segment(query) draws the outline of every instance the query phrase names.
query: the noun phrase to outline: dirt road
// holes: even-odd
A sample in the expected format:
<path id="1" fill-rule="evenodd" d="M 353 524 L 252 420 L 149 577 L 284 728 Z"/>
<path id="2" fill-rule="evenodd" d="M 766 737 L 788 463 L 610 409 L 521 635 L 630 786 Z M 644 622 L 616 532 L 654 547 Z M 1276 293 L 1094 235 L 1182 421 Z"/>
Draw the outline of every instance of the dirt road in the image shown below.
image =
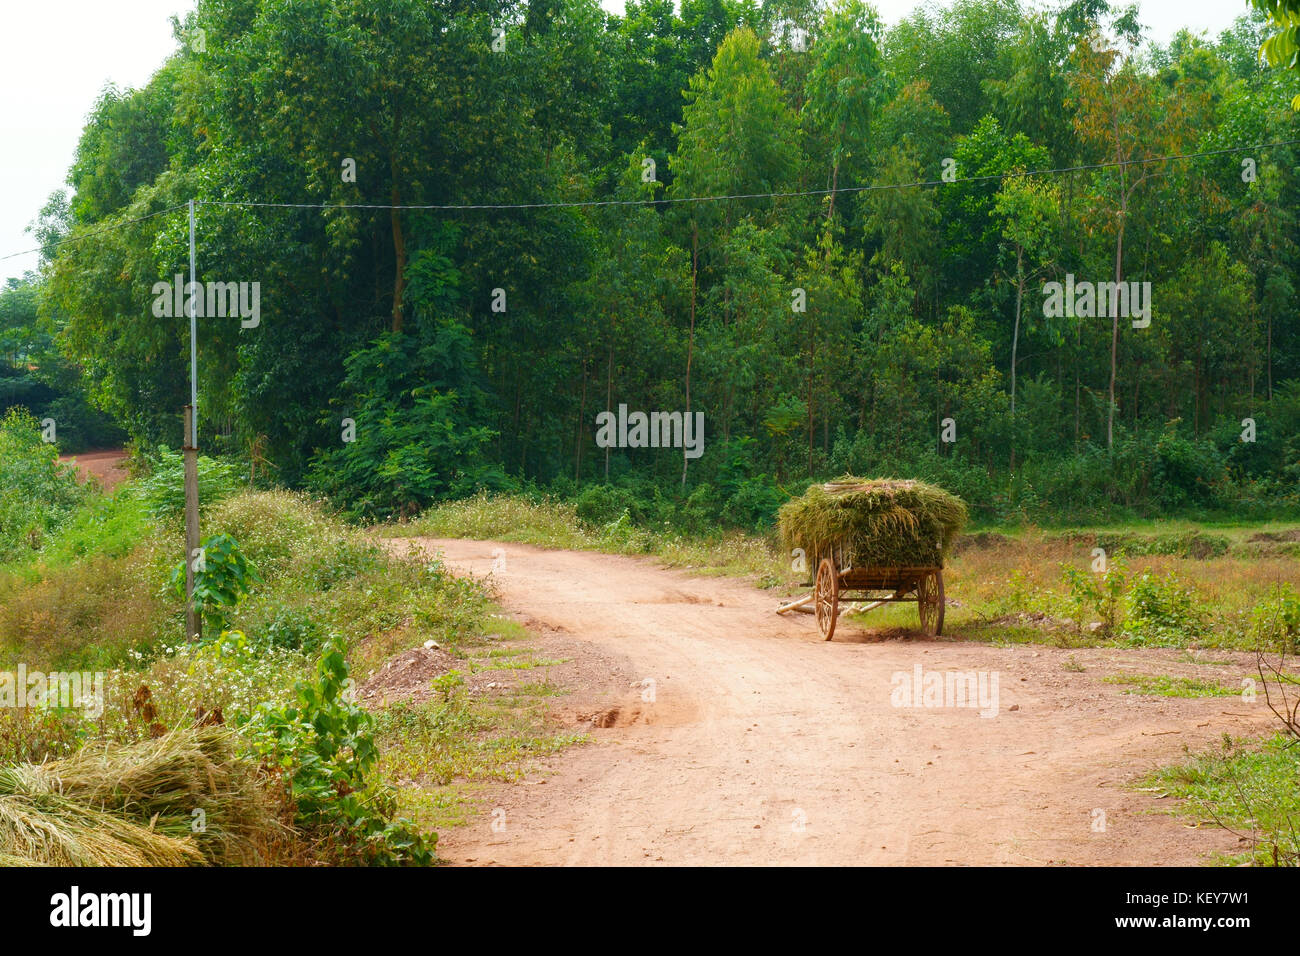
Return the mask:
<path id="1" fill-rule="evenodd" d="M 590 731 L 595 743 L 563 751 L 525 783 L 497 787 L 481 820 L 440 835 L 439 851 L 453 862 L 477 864 L 1196 864 L 1215 851 L 1238 849 L 1238 836 L 1161 813 L 1170 802 L 1133 788 L 1144 773 L 1222 739 L 1268 729 L 1271 719 L 1262 703 L 1245 703 L 1240 697 L 1184 699 L 1127 695 L 1101 677 L 1126 672 L 1209 675 L 1230 685 L 1253 671 L 1248 655 L 1216 655 L 1232 664 L 1198 669 L 1179 651 L 1065 650 L 1039 646 L 1000 648 L 959 640 L 885 639 L 843 620 L 833 643 L 820 642 L 811 616 L 773 614 L 777 597 L 734 580 L 686 575 L 641 559 L 474 541 L 421 539 L 456 570 L 484 578 L 504 551 L 505 571 L 494 574 L 504 606 L 536 632 L 543 654 L 573 659 L 548 675 L 572 691 L 557 707 L 556 721 Z M 921 672 L 980 672 L 997 706 L 904 706 L 902 675 L 912 677 Z"/>
<path id="2" fill-rule="evenodd" d="M 93 476 L 97 479 L 105 490 L 111 490 L 130 476 L 125 466 L 126 452 L 122 449 L 109 449 L 85 452 L 77 455 L 64 455 L 59 457 L 59 461 L 64 463 L 75 462 L 80 478 L 84 481 Z"/>

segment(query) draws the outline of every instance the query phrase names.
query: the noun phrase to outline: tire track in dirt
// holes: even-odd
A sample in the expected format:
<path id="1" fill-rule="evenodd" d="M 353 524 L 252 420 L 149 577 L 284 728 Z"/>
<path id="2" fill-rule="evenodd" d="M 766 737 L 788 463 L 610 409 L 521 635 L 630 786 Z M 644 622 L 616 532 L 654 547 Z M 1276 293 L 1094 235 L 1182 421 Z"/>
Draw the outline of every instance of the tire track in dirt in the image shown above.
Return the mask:
<path id="1" fill-rule="evenodd" d="M 491 815 L 440 835 L 439 852 L 453 862 L 481 864 L 1196 864 L 1215 851 L 1238 849 L 1238 837 L 1161 813 L 1169 803 L 1131 788 L 1137 777 L 1222 738 L 1266 731 L 1272 724 L 1266 707 L 1232 698 L 1183 699 L 1126 695 L 1100 678 L 1123 669 L 1179 674 L 1178 652 L 993 646 L 956 640 L 887 640 L 844 619 L 833 643 L 822 642 L 809 615 L 775 615 L 776 597 L 734 579 L 694 576 L 658 567 L 650 560 L 486 541 L 413 539 L 459 573 L 487 578 L 504 549 L 506 572 L 492 575 L 504 607 L 531 626 L 542 654 L 600 661 L 607 680 L 584 668 L 553 668 L 550 676 L 572 692 L 557 705 L 556 722 L 590 730 L 594 742 L 550 757 L 527 784 L 495 787 L 488 802 L 505 812 L 505 831 L 493 831 Z M 998 715 L 986 719 L 973 707 L 893 707 L 894 676 L 923 671 L 998 672 Z M 1253 659 L 1243 653 L 1213 675 L 1228 681 L 1253 672 Z M 1078 674 L 1061 667 L 1069 655 L 1087 668 Z M 396 553 L 406 553 L 408 538 L 388 543 Z M 605 728 L 586 721 L 591 714 L 607 715 Z M 653 679 L 653 700 L 642 685 Z"/>

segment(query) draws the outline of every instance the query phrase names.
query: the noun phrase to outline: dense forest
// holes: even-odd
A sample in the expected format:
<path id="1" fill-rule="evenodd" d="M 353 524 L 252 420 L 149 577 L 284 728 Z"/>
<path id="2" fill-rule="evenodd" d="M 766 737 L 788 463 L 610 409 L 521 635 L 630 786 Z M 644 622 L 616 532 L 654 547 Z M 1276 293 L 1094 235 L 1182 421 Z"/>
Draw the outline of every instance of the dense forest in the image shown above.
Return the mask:
<path id="1" fill-rule="evenodd" d="M 1249 8 L 1218 38 L 1179 33 L 1166 46 L 1148 42 L 1137 10 L 1084 0 L 1042 8 L 1012 0 L 970 0 L 919 9 L 891 28 L 862 0 L 628 0 L 624 16 L 606 14 L 595 0 L 205 0 L 176 28 L 177 50 L 141 90 L 105 89 L 85 127 L 70 174 L 34 228 L 46 252 L 41 270 L 0 291 L 0 404 L 25 403 L 83 444 L 130 438 L 142 451 L 181 444 L 181 409 L 189 400 L 189 324 L 182 309 L 158 315 L 155 286 L 189 274 L 187 201 L 195 198 L 198 281 L 259 283 L 259 319 L 199 318 L 200 447 L 246 459 L 269 480 L 326 493 L 363 519 L 398 516 L 481 489 L 543 490 L 578 499 L 591 517 L 761 526 L 811 479 L 844 473 L 925 477 L 963 495 L 978 515 L 1011 521 L 1225 511 L 1265 515 L 1300 509 L 1300 371 L 1297 74 L 1265 65 L 1258 52 L 1271 27 Z M 598 416 L 621 409 L 703 414 L 703 452 L 599 443 Z"/>

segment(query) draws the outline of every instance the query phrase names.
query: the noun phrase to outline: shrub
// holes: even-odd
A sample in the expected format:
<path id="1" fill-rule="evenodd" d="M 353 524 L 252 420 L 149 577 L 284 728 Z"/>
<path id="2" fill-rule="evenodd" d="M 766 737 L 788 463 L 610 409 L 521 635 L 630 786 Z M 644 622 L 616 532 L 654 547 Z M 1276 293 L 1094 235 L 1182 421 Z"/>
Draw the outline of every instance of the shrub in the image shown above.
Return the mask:
<path id="1" fill-rule="evenodd" d="M 625 489 L 603 484 L 585 486 L 574 499 L 573 504 L 574 511 L 582 523 L 592 529 L 599 528 L 619 519 L 622 514 L 627 513 L 634 518 L 632 511 L 638 504 L 633 494 Z"/>
<path id="2" fill-rule="evenodd" d="M 1169 508 L 1177 508 L 1189 505 L 1211 505 L 1215 503 L 1227 478 L 1226 463 L 1213 442 L 1206 440 L 1195 441 L 1167 432 L 1155 443 L 1156 458 L 1153 477 L 1155 495 L 1160 503 Z"/>
<path id="3" fill-rule="evenodd" d="M 766 473 L 754 477 L 742 479 L 722 508 L 721 517 L 724 522 L 734 527 L 758 530 L 770 528 L 775 522 L 778 509 L 788 500 Z"/>
<path id="4" fill-rule="evenodd" d="M 324 630 L 307 609 L 278 606 L 255 632 L 257 645 L 316 654 L 324 643 Z"/>
<path id="5" fill-rule="evenodd" d="M 407 333 L 386 333 L 347 356 L 341 392 L 356 426 L 353 440 L 316 452 L 307 477 L 311 486 L 342 503 L 351 516 L 364 519 L 385 519 L 412 516 L 435 501 L 461 498 L 480 488 L 502 489 L 512 485 L 487 451 L 496 434 L 489 426 L 488 399 L 477 372 L 469 330 L 455 321 L 421 321 Z"/>
<path id="6" fill-rule="evenodd" d="M 1256 606 L 1251 613 L 1250 634 L 1259 647 L 1284 649 L 1293 653 L 1297 651 L 1297 643 L 1300 638 L 1300 595 L 1290 583 L 1280 583 L 1274 587 L 1268 598 Z"/>
<path id="7" fill-rule="evenodd" d="M 341 649 L 331 644 L 319 658 L 315 681 L 296 684 L 296 703 L 286 706 L 265 706 L 246 726 L 256 752 L 282 776 L 298 824 L 344 861 L 375 865 L 425 865 L 432 862 L 436 835 L 426 838 L 405 820 L 395 820 L 396 802 L 391 788 L 368 779 L 378 755 L 374 742 L 372 716 L 351 701 L 349 671 Z"/>
<path id="8" fill-rule="evenodd" d="M 1124 635 L 1131 643 L 1142 645 L 1180 646 L 1200 637 L 1205 633 L 1206 623 L 1204 615 L 1199 611 L 1197 599 L 1192 589 L 1179 581 L 1173 573 L 1160 577 L 1147 568 L 1133 580 L 1125 601 L 1126 617 Z"/>
<path id="9" fill-rule="evenodd" d="M 1127 567 L 1117 558 L 1111 558 L 1104 572 L 1083 571 L 1072 565 L 1064 565 L 1062 571 L 1069 588 L 1071 613 L 1078 631 L 1082 632 L 1085 616 L 1092 613 L 1099 618 L 1103 635 L 1107 637 L 1115 637 L 1120 631 L 1124 608 L 1123 598 L 1127 581 Z"/>
<path id="10" fill-rule="evenodd" d="M 136 483 L 136 491 L 147 503 L 153 515 L 160 519 L 171 519 L 184 514 L 185 503 L 183 454 L 160 445 L 149 476 Z M 205 510 L 232 494 L 241 486 L 236 464 L 199 455 L 196 466 L 200 507 Z"/>
<path id="11" fill-rule="evenodd" d="M 229 614 L 250 591 L 253 584 L 262 582 L 260 575 L 239 549 L 238 543 L 232 536 L 223 533 L 208 537 L 201 546 L 201 556 L 191 562 L 194 566 L 192 598 L 195 610 L 200 613 L 207 628 L 219 632 L 226 628 Z M 170 581 L 173 590 L 182 601 L 186 600 L 187 569 L 186 562 L 182 561 L 173 569 Z"/>
<path id="12" fill-rule="evenodd" d="M 77 481 L 74 468 L 59 464 L 57 447 L 42 440 L 39 422 L 23 409 L 11 408 L 0 421 L 0 563 L 42 547 L 47 535 L 60 525 L 86 497 L 87 492 Z"/>

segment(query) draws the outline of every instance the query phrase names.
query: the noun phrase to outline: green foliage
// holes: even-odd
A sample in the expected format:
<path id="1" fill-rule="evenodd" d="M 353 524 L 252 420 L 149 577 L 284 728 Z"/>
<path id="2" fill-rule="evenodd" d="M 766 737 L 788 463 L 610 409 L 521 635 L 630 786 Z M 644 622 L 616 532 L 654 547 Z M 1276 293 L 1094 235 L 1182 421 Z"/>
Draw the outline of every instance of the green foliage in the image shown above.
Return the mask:
<path id="1" fill-rule="evenodd" d="M 417 335 L 388 333 L 348 357 L 345 385 L 354 404 L 355 439 L 317 453 L 309 477 L 314 487 L 336 498 L 355 517 L 374 519 L 410 516 L 435 501 L 462 497 L 481 487 L 496 489 L 508 485 L 504 475 L 484 453 L 494 434 L 488 427 L 472 423 L 481 412 L 483 400 L 469 350 L 467 329 L 457 324 L 438 324 Z"/>
<path id="2" fill-rule="evenodd" d="M 1292 584 L 1283 582 L 1276 585 L 1267 599 L 1256 605 L 1251 614 L 1250 634 L 1259 647 L 1280 649 L 1296 654 L 1300 640 L 1300 595 Z"/>
<path id="3" fill-rule="evenodd" d="M 12 560 L 24 553 L 41 548 L 47 536 L 69 517 L 88 493 L 78 483 L 73 468 L 59 464 L 56 446 L 43 441 L 40 424 L 25 410 L 11 407 L 0 421 L 0 563 Z"/>
<path id="4" fill-rule="evenodd" d="M 1068 588 L 1071 615 L 1077 631 L 1081 633 L 1088 615 L 1096 615 L 1099 619 L 1102 637 L 1111 638 L 1119 634 L 1124 623 L 1125 606 L 1124 596 L 1128 580 L 1128 567 L 1119 557 L 1108 559 L 1105 572 L 1083 571 L 1073 565 L 1062 565 L 1062 574 Z"/>
<path id="5" fill-rule="evenodd" d="M 629 490 L 608 485 L 587 485 L 575 498 L 573 502 L 574 510 L 579 520 L 593 528 L 603 526 L 618 519 L 622 514 L 629 513 L 634 503 L 640 508 L 640 503 L 635 501 L 635 497 Z"/>
<path id="6" fill-rule="evenodd" d="M 199 556 L 191 558 L 190 563 L 194 566 L 192 599 L 194 607 L 202 616 L 205 626 L 211 631 L 220 632 L 226 628 L 229 615 L 250 591 L 253 585 L 263 582 L 255 567 L 245 558 L 234 538 L 223 533 L 211 536 L 202 543 Z M 184 601 L 186 597 L 187 563 L 183 561 L 173 569 L 170 581 L 171 589 Z"/>
<path id="7" fill-rule="evenodd" d="M 1169 795 L 1180 798 L 1174 812 L 1199 820 L 1214 819 L 1238 832 L 1250 832 L 1251 842 L 1228 857 L 1224 862 L 1268 866 L 1295 866 L 1300 863 L 1300 789 L 1295 786 L 1300 767 L 1300 752 L 1294 737 L 1280 733 L 1259 746 L 1243 746 L 1225 737 L 1222 751 L 1199 755 L 1184 764 L 1161 769 L 1153 778 Z"/>
<path id="8" fill-rule="evenodd" d="M 150 474 L 135 485 L 135 492 L 145 501 L 156 518 L 167 520 L 183 515 L 185 508 L 184 458 L 182 452 L 174 452 L 166 446 L 160 446 L 151 464 Z M 240 477 L 234 462 L 198 455 L 197 460 L 198 495 L 201 509 L 207 509 L 235 492 L 240 487 Z"/>
<path id="9" fill-rule="evenodd" d="M 0 287 L 0 411 L 16 405 L 24 407 L 39 420 L 49 418 L 55 420 L 57 445 L 63 452 L 76 452 L 91 447 L 103 447 L 121 442 L 126 436 L 102 411 L 92 407 L 81 371 L 61 354 L 57 346 L 57 335 L 62 324 L 59 318 L 41 315 L 45 285 L 34 273 L 27 273 L 23 279 L 10 279 Z"/>
<path id="10" fill-rule="evenodd" d="M 328 645 L 317 663 L 315 680 L 297 683 L 295 703 L 285 706 L 266 706 L 244 727 L 254 742 L 255 753 L 281 774 L 295 809 L 295 821 L 311 833 L 335 840 L 340 861 L 371 865 L 427 865 L 432 862 L 436 835 L 423 835 L 406 820 L 395 819 L 396 805 L 391 789 L 371 778 L 378 753 L 375 746 L 373 717 L 351 700 L 349 670 L 340 647 Z"/>
<path id="11" fill-rule="evenodd" d="M 1255 9 L 1268 15 L 1269 25 L 1277 31 L 1265 40 L 1261 52 L 1272 65 L 1291 70 L 1300 69 L 1300 4 L 1293 0 L 1250 0 Z M 1300 110 L 1300 94 L 1292 102 L 1292 109 Z"/>
<path id="12" fill-rule="evenodd" d="M 1171 573 L 1161 576 L 1146 568 L 1132 580 L 1125 601 L 1124 638 L 1136 646 L 1181 646 L 1194 642 L 1206 633 L 1207 617 L 1194 590 Z"/>

